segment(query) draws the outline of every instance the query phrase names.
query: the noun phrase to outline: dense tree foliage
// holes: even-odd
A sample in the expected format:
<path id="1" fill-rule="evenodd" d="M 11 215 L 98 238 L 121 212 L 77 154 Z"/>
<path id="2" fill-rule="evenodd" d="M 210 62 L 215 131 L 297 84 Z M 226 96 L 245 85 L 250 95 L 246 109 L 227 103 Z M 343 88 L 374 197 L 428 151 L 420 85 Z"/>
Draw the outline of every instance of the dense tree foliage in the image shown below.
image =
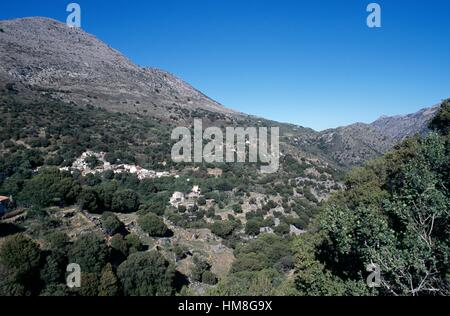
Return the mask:
<path id="1" fill-rule="evenodd" d="M 0 294 L 7 295 L 23 295 L 28 293 L 28 289 L 35 287 L 36 277 L 40 263 L 41 257 L 41 252 L 38 246 L 33 241 L 21 234 L 17 234 L 6 238 L 3 242 L 0 248 Z"/>
<path id="2" fill-rule="evenodd" d="M 136 296 L 159 296 L 172 295 L 174 290 L 173 286 L 175 275 L 174 267 L 161 255 L 157 252 L 153 251 L 152 252 L 131 254 L 129 258 L 118 267 L 117 274 L 122 284 L 125 295 Z"/>
<path id="3" fill-rule="evenodd" d="M 108 258 L 108 250 L 103 240 L 94 234 L 88 234 L 82 236 L 74 242 L 69 252 L 69 259 L 71 263 L 75 263 L 80 265 L 82 271 L 88 273 L 100 273 L 107 262 Z"/>
<path id="4" fill-rule="evenodd" d="M 33 205 L 40 206 L 61 205 L 61 203 L 69 205 L 73 204 L 76 200 L 80 190 L 80 186 L 76 184 L 69 174 L 62 173 L 57 169 L 44 169 L 31 179 L 25 182 L 23 190 L 19 198 Z"/>
<path id="5" fill-rule="evenodd" d="M 103 230 L 104 229 L 108 235 L 112 236 L 116 234 L 121 232 L 124 228 L 123 224 L 115 214 L 110 212 L 107 212 L 103 213 L 101 218 Z"/>
<path id="6" fill-rule="evenodd" d="M 379 288 L 370 291 L 372 294 L 395 295 L 449 295 L 450 256 L 450 213 L 449 180 L 450 158 L 448 132 L 449 121 L 447 100 L 430 126 L 443 134 L 432 134 L 423 139 L 419 137 L 410 138 L 384 157 L 369 163 L 363 168 L 352 171 L 347 177 L 346 190 L 336 195 L 327 205 L 317 221 L 316 228 L 318 232 L 306 238 L 299 239 L 296 243 L 296 289 L 303 294 L 322 294 L 333 295 L 370 293 L 365 281 L 367 265 L 374 264 L 379 267 L 381 274 L 381 283 Z"/>
<path id="7" fill-rule="evenodd" d="M 139 218 L 138 223 L 142 230 L 150 235 L 150 236 L 155 237 L 164 237 L 168 232 L 168 228 L 161 218 L 156 215 L 152 213 L 147 213 L 149 214 L 144 215 Z"/>
<path id="8" fill-rule="evenodd" d="M 101 274 L 101 276 L 99 282 L 99 296 L 117 296 L 119 293 L 119 286 L 118 281 L 116 275 L 115 275 L 112 267 L 111 264 L 107 264 L 104 268 Z"/>
<path id="9" fill-rule="evenodd" d="M 14 195 L 14 202 L 25 211 L 14 224 L 0 222 L 0 295 L 65 295 L 100 296 L 131 295 L 171 295 L 179 293 L 179 276 L 170 260 L 182 261 L 194 255 L 189 281 L 208 284 L 209 295 L 450 295 L 449 175 L 449 100 L 445 101 L 429 127 L 435 132 L 425 137 L 410 137 L 386 155 L 350 172 L 344 179 L 345 189 L 337 193 L 326 203 L 318 202 L 317 191 L 332 192 L 321 183 L 336 176 L 333 169 L 289 154 L 283 157 L 280 174 L 259 176 L 251 165 L 201 164 L 192 168 L 182 164 L 173 166 L 168 158 L 170 145 L 161 141 L 167 133 L 164 127 L 140 115 L 118 115 L 90 107 L 78 108 L 56 103 L 26 105 L 12 98 L 6 102 L 0 94 L 0 105 L 6 121 L 0 127 L 0 195 Z M 192 251 L 191 246 L 202 242 L 167 246 L 160 239 L 155 247 L 158 251 L 142 252 L 155 245 L 156 237 L 171 237 L 164 220 L 181 228 L 209 230 L 234 251 L 235 259 L 227 276 L 219 279 L 211 270 L 213 262 L 201 251 Z M 174 170 L 179 176 L 139 180 L 136 174 L 107 172 L 87 175 L 79 170 L 61 171 L 88 149 L 106 152 L 106 160 L 111 163 L 129 163 L 156 170 Z M 194 201 L 195 207 L 172 207 L 168 201 L 174 192 L 190 193 L 193 185 L 199 185 L 204 195 Z M 80 264 L 82 269 L 82 289 L 70 290 L 64 282 L 68 262 Z M 376 264 L 381 270 L 381 287 L 371 289 L 366 285 L 367 264 Z M 290 225 L 307 230 L 305 235 L 293 237 Z M 208 176 L 209 168 L 218 168 L 224 173 L 219 177 Z M 86 160 L 92 169 L 102 164 L 96 157 Z M 272 228 L 275 234 L 260 233 L 262 227 Z M 87 235 L 81 222 L 97 233 Z M 128 223 L 125 230 L 116 213 Z M 310 168 L 319 172 L 316 176 L 307 173 Z M 135 226 L 135 215 L 144 234 Z M 298 177 L 304 178 L 300 184 L 296 181 Z"/>
<path id="10" fill-rule="evenodd" d="M 126 189 L 128 190 L 119 191 L 114 194 L 111 204 L 111 208 L 113 212 L 123 213 L 127 213 L 136 212 L 138 209 L 140 204 L 139 197 L 136 192 Z"/>
<path id="11" fill-rule="evenodd" d="M 450 131 L 450 99 L 446 99 L 442 104 L 438 112 L 431 122 L 430 124 L 430 128 L 442 134 L 443 135 L 449 135 Z"/>

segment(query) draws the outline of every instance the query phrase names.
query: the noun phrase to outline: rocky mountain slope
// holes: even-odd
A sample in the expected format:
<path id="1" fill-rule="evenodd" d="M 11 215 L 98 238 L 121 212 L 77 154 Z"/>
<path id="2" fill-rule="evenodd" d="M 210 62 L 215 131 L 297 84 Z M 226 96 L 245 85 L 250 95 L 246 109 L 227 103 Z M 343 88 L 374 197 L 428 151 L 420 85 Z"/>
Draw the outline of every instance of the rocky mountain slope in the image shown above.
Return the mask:
<path id="1" fill-rule="evenodd" d="M 223 113 L 233 113 L 204 95 L 186 83 L 167 72 L 151 68 L 141 68 L 122 55 L 93 36 L 77 28 L 70 28 L 66 24 L 46 18 L 24 18 L 0 22 L 0 76 L 8 80 L 22 82 L 35 89 L 40 89 L 52 92 L 53 96 L 67 102 L 73 102 L 77 104 L 92 104 L 116 111 L 149 113 L 150 115 L 167 119 L 171 116 L 183 116 L 177 110 L 186 109 L 190 111 L 198 109 Z"/>
<path id="2" fill-rule="evenodd" d="M 201 117 L 218 126 L 235 124 L 255 126 L 261 124 L 262 119 L 242 114 L 228 109 L 211 99 L 180 79 L 162 70 L 139 67 L 121 54 L 96 38 L 80 29 L 70 27 L 52 19 L 36 17 L 4 21 L 0 21 L 0 82 L 18 87 L 24 87 L 22 95 L 28 90 L 46 95 L 70 104 L 98 106 L 110 111 L 136 113 L 154 118 L 161 122 L 175 124 L 182 122 L 192 124 L 193 117 Z M 436 106 L 411 115 L 390 117 L 383 117 L 371 124 L 360 123 L 320 132 L 287 124 L 275 123 L 281 127 L 283 139 L 290 153 L 298 157 L 308 156 L 321 159 L 339 167 L 347 168 L 362 163 L 368 159 L 379 156 L 392 148 L 395 143 L 410 135 L 426 132 L 428 122 L 436 111 Z"/>
<path id="3" fill-rule="evenodd" d="M 423 134 L 428 131 L 427 126 L 430 121 L 435 115 L 439 108 L 439 104 L 430 108 L 426 108 L 419 111 L 415 113 L 406 115 L 401 115 L 389 117 L 390 116 L 384 116 L 373 122 L 370 126 L 375 128 L 381 133 L 395 140 L 402 140 L 406 137 L 416 133 Z"/>
<path id="4" fill-rule="evenodd" d="M 327 130 L 320 133 L 316 140 L 322 150 L 340 164 L 346 166 L 358 165 L 369 159 L 377 157 L 387 152 L 397 143 L 412 135 L 418 134 L 425 135 L 428 131 L 428 124 L 437 112 L 439 106 L 429 107 L 412 114 L 395 116 L 390 117 L 384 116 L 370 124 L 358 123 L 343 127 Z"/>

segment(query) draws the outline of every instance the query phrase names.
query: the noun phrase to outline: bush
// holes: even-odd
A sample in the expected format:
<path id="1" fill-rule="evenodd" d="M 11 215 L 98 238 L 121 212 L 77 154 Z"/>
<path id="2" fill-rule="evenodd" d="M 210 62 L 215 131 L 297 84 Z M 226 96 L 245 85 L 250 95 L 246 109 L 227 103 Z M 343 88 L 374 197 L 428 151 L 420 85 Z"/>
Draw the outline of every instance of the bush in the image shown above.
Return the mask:
<path id="1" fill-rule="evenodd" d="M 236 213 L 241 214 L 243 212 L 242 207 L 242 206 L 238 204 L 234 204 L 232 207 L 232 210 Z"/>
<path id="2" fill-rule="evenodd" d="M 108 258 L 108 250 L 103 240 L 98 237 L 94 234 L 89 234 L 82 236 L 74 242 L 69 252 L 69 259 L 71 263 L 76 263 L 80 265 L 82 271 L 88 273 L 100 273 L 102 269 L 107 262 Z"/>
<path id="3" fill-rule="evenodd" d="M 84 187 L 81 192 L 78 198 L 78 204 L 79 202 L 81 208 L 90 212 L 95 213 L 99 211 L 100 207 L 100 203 L 98 195 L 95 189 L 94 189 L 90 187 Z"/>
<path id="4" fill-rule="evenodd" d="M 286 223 L 281 223 L 276 227 L 274 228 L 274 232 L 279 235 L 288 235 L 290 232 L 290 225 L 289 225 Z"/>
<path id="5" fill-rule="evenodd" d="M 103 229 L 105 230 L 108 235 L 112 236 L 116 234 L 121 232 L 124 228 L 123 224 L 114 213 L 110 212 L 106 212 L 102 214 L 101 220 Z"/>
<path id="6" fill-rule="evenodd" d="M 193 261 L 194 265 L 194 268 L 192 269 L 191 278 L 194 282 L 202 282 L 202 277 L 204 273 L 205 272 L 210 270 L 211 266 L 208 262 L 204 260 L 197 257 L 194 257 Z"/>
<path id="7" fill-rule="evenodd" d="M 212 233 L 222 238 L 227 238 L 231 236 L 235 228 L 235 224 L 230 221 L 217 221 L 212 224 L 211 229 Z"/>
<path id="8" fill-rule="evenodd" d="M 111 207 L 113 212 L 122 213 L 129 213 L 136 212 L 138 209 L 140 204 L 139 197 L 134 191 L 130 190 L 123 190 L 115 193 L 112 199 L 112 205 Z"/>
<path id="9" fill-rule="evenodd" d="M 218 280 L 216 275 L 213 272 L 209 271 L 205 271 L 202 276 L 202 282 L 209 285 L 213 285 L 217 284 Z"/>
<path id="10" fill-rule="evenodd" d="M 17 234 L 6 238 L 3 242 L 0 249 L 0 263 L 4 265 L 17 280 L 22 280 L 31 277 L 36 271 L 40 263 L 41 253 L 39 247 L 30 239 L 21 234 Z"/>
<path id="11" fill-rule="evenodd" d="M 142 230 L 147 233 L 152 237 L 165 237 L 168 232 L 168 228 L 160 217 L 152 213 L 150 213 L 140 217 L 138 220 L 138 223 Z"/>
<path id="12" fill-rule="evenodd" d="M 130 234 L 125 237 L 129 250 L 130 255 L 131 254 L 137 252 L 143 251 L 144 250 L 144 246 L 142 244 L 140 239 L 138 235 L 134 234 Z"/>
<path id="13" fill-rule="evenodd" d="M 248 220 L 246 224 L 245 231 L 246 234 L 252 236 L 256 236 L 260 234 L 260 227 L 262 226 L 262 222 L 256 219 L 250 219 L 252 220 Z"/>
<path id="14" fill-rule="evenodd" d="M 173 250 L 174 253 L 176 257 L 177 262 L 178 261 L 182 260 L 188 256 L 189 251 L 187 247 L 182 245 L 176 245 Z"/>
<path id="15" fill-rule="evenodd" d="M 160 216 L 164 215 L 164 214 L 166 207 L 166 202 L 162 199 L 158 197 L 157 199 L 156 197 L 149 201 L 139 207 L 139 215 L 143 215 L 150 212 Z"/>
<path id="16" fill-rule="evenodd" d="M 111 239 L 111 248 L 113 249 L 112 254 L 115 257 L 120 260 L 125 258 L 128 257 L 129 253 L 129 246 L 128 242 L 124 239 L 122 235 L 118 234 L 115 234 Z"/>
<path id="17" fill-rule="evenodd" d="M 202 206 L 206 205 L 206 201 L 205 197 L 199 197 L 197 201 L 198 205 Z"/>
<path id="18" fill-rule="evenodd" d="M 114 272 L 110 263 L 108 263 L 103 270 L 99 281 L 99 296 L 106 296 L 113 297 L 118 295 L 119 293 L 119 287 L 117 278 Z"/>
<path id="19" fill-rule="evenodd" d="M 117 274 L 123 287 L 124 294 L 130 296 L 169 296 L 174 294 L 174 289 L 172 286 L 175 276 L 175 269 L 169 262 L 165 260 L 163 256 L 155 251 L 152 252 L 131 254 L 129 258 L 118 267 Z"/>
<path id="20" fill-rule="evenodd" d="M 92 156 L 88 156 L 85 160 L 85 162 L 90 169 L 95 169 L 95 168 L 100 166 L 102 163 L 96 156 L 90 155 Z"/>
<path id="21" fill-rule="evenodd" d="M 49 169 L 45 169 L 40 172 L 30 180 L 26 181 L 23 189 L 20 195 L 20 199 L 30 203 L 36 206 L 42 206 L 44 207 L 54 205 L 61 205 L 62 203 L 71 204 L 75 201 L 80 189 L 79 185 L 75 183 L 72 179 L 65 174 L 63 174 L 57 169 L 51 168 Z"/>

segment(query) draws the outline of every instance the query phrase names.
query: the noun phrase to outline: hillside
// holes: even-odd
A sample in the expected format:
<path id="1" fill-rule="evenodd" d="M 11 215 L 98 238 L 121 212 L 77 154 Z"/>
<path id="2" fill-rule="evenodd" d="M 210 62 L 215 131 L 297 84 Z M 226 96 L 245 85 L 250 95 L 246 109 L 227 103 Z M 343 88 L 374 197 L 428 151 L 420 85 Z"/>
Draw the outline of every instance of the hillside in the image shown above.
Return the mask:
<path id="1" fill-rule="evenodd" d="M 226 126 L 234 125 L 259 126 L 260 121 L 281 127 L 284 142 L 293 146 L 288 150 L 298 157 L 305 156 L 333 164 L 338 168 L 347 168 L 383 154 L 406 136 L 425 132 L 427 123 L 437 108 L 426 109 L 412 115 L 395 117 L 385 117 L 371 124 L 357 124 L 319 132 L 297 126 L 268 121 L 233 111 L 212 100 L 185 82 L 169 73 L 158 69 L 139 67 L 127 58 L 95 37 L 79 29 L 71 28 L 60 22 L 46 18 L 37 17 L 4 21 L 0 21 L 0 65 L 0 81 L 24 87 L 23 95 L 29 90 L 47 94 L 54 99 L 67 103 L 83 106 L 91 105 L 113 111 L 136 113 L 153 118 L 166 124 L 192 124 L 194 117 L 206 119 L 205 125 Z"/>
<path id="2" fill-rule="evenodd" d="M 370 124 L 358 123 L 343 127 L 327 130 L 320 133 L 314 138 L 325 155 L 330 157 L 339 164 L 346 167 L 363 164 L 366 161 L 380 156 L 393 148 L 393 146 L 407 138 L 416 134 L 425 135 L 429 132 L 428 125 L 440 106 L 429 107 L 412 114 L 401 116 L 402 115 L 392 117 L 384 116 Z"/>
<path id="3" fill-rule="evenodd" d="M 0 22 L 0 27 L 3 31 L 0 35 L 0 76 L 8 80 L 21 82 L 33 88 L 51 91 L 53 96 L 65 102 L 73 102 L 80 105 L 91 104 L 115 111 L 144 113 L 167 120 L 170 116 L 182 118 L 182 109 L 192 110 L 199 109 L 223 113 L 233 113 L 204 95 L 183 81 L 164 71 L 156 69 L 139 67 L 118 52 L 91 35 L 77 28 L 70 28 L 66 24 L 46 18 L 25 18 Z"/>
<path id="4" fill-rule="evenodd" d="M 294 278 L 307 283 L 296 268 L 304 252 L 297 251 L 299 237 L 315 232 L 314 221 L 334 194 L 348 194 L 350 203 L 354 194 L 364 201 L 365 195 L 358 191 L 359 178 L 345 178 L 344 173 L 353 166 L 363 164 L 369 159 L 381 156 L 406 137 L 418 133 L 426 135 L 428 123 L 438 108 L 427 109 L 408 116 L 384 117 L 371 124 L 356 124 L 320 132 L 304 127 L 276 122 L 227 109 L 176 77 L 164 71 L 140 67 L 93 36 L 56 21 L 44 18 L 27 18 L 0 22 L 0 193 L 11 209 L 0 220 L 0 295 L 172 295 L 176 294 L 265 295 L 298 294 L 301 290 L 293 285 Z M 280 169 L 274 174 L 259 173 L 260 163 L 175 163 L 171 158 L 171 131 L 176 126 L 192 127 L 194 118 L 201 118 L 206 126 L 216 126 L 222 129 L 228 126 L 280 126 Z M 80 290 L 70 290 L 64 285 L 67 262 L 76 262 L 81 265 L 85 282 Z M 322 260 L 309 253 L 311 260 Z"/>

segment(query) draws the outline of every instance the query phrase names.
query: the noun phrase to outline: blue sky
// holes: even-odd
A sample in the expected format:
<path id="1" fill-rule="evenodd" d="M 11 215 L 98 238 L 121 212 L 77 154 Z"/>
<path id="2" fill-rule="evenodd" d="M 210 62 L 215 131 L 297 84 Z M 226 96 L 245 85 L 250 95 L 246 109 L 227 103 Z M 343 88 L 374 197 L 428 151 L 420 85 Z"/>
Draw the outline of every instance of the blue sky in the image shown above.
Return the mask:
<path id="1" fill-rule="evenodd" d="M 77 0 L 82 9 L 82 28 L 123 53 L 139 65 L 156 67 L 172 72 L 222 104 L 241 111 L 280 121 L 293 123 L 319 130 L 357 122 L 370 122 L 382 115 L 406 114 L 437 103 L 450 95 L 450 0 L 388 0 L 384 1 L 344 0 L 151 0 L 108 1 L 104 0 Z M 51 0 L 0 1 L 0 20 L 28 16 L 45 16 L 66 21 L 66 5 L 73 1 Z M 366 24 L 366 5 L 371 2 L 378 2 L 382 8 L 382 29 L 369 29 Z"/>

